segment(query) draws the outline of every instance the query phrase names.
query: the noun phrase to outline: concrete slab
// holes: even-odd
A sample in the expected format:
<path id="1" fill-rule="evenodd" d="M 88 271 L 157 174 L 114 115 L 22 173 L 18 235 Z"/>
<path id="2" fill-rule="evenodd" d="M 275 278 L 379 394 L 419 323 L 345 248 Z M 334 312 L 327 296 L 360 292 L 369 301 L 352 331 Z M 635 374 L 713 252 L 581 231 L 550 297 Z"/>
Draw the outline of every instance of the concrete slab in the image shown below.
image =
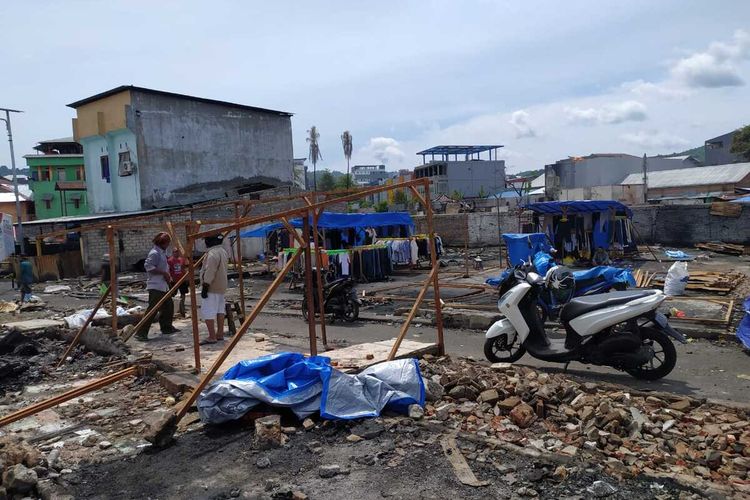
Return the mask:
<path id="1" fill-rule="evenodd" d="M 27 332 L 41 330 L 50 327 L 65 327 L 65 322 L 61 320 L 37 319 L 32 319 L 30 320 L 3 323 L 2 326 L 4 327 L 17 329 L 22 332 Z"/>
<path id="2" fill-rule="evenodd" d="M 333 364 L 342 371 L 358 371 L 386 360 L 396 340 L 396 338 L 387 340 L 360 344 L 321 353 L 325 356 L 330 357 Z M 396 358 L 418 357 L 424 354 L 437 354 L 437 344 L 418 342 L 406 339 L 401 343 Z"/>

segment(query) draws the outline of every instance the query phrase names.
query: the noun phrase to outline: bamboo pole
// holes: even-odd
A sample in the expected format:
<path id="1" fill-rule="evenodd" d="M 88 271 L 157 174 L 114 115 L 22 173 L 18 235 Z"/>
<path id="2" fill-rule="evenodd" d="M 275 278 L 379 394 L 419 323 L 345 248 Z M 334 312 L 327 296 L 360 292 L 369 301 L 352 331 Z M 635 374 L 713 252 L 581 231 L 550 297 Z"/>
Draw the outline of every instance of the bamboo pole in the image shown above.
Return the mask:
<path id="1" fill-rule="evenodd" d="M 107 227 L 107 237 L 110 259 L 110 285 L 109 289 L 111 296 L 111 313 L 112 317 L 111 324 L 113 333 L 117 333 L 118 329 L 117 306 L 117 296 L 118 292 L 117 288 L 116 259 L 116 254 L 114 240 L 114 230 L 111 225 Z"/>
<path id="2" fill-rule="evenodd" d="M 317 348 L 315 312 L 315 306 L 312 288 L 312 263 L 310 247 L 309 243 L 310 239 L 310 227 L 308 213 L 303 218 L 303 238 L 305 245 L 303 250 L 304 254 L 304 258 L 305 300 L 307 301 L 308 317 L 308 330 L 310 341 L 310 355 L 313 356 L 317 355 Z"/>
<path id="3" fill-rule="evenodd" d="M 434 279 L 437 272 L 438 267 L 433 267 L 428 278 L 424 283 L 407 317 L 402 326 L 399 334 L 388 356 L 387 360 L 393 360 L 408 330 L 411 323 L 418 311 L 419 307 L 423 300 L 427 291 L 432 283 L 434 283 Z"/>
<path id="4" fill-rule="evenodd" d="M 135 375 L 137 372 L 137 367 L 133 366 L 104 377 L 49 399 L 39 402 L 0 418 L 0 427 L 30 416 L 58 405 L 62 403 L 79 397 L 85 394 L 102 388 L 130 375 Z"/>
<path id="5" fill-rule="evenodd" d="M 107 297 L 111 287 L 111 283 L 110 283 L 96 304 L 84 323 L 80 328 L 72 340 L 70 344 L 60 359 L 56 367 L 60 367 L 68 356 L 76 346 L 97 312 Z"/>
<path id="6" fill-rule="evenodd" d="M 428 226 L 428 231 L 430 246 L 430 255 L 432 267 L 435 271 L 432 275 L 434 294 L 437 336 L 438 352 L 441 356 L 445 354 L 444 335 L 443 328 L 442 305 L 440 295 L 439 273 L 435 270 L 439 268 L 437 260 L 433 216 L 431 203 L 430 188 L 429 182 L 425 182 L 425 187 L 426 215 Z"/>
<path id="7" fill-rule="evenodd" d="M 192 230 L 186 238 L 188 238 L 188 248 L 190 252 L 188 259 L 189 266 L 188 270 L 190 298 L 191 304 L 191 321 L 193 342 L 194 354 L 194 364 L 196 373 L 200 373 L 201 367 L 199 326 L 195 277 L 195 261 L 194 257 L 195 249 L 195 240 L 192 235 Z M 192 222 L 188 227 L 192 229 L 193 225 Z"/>
<path id="8" fill-rule="evenodd" d="M 237 245 L 237 256 L 236 263 L 239 268 L 238 272 L 239 283 L 240 303 L 243 314 L 245 314 L 245 304 L 244 281 L 244 272 L 242 262 L 243 262 L 242 249 L 242 243 L 240 233 L 240 228 L 237 228 L 235 232 L 235 241 Z M 239 205 L 235 203 L 235 215 L 236 219 L 239 219 Z"/>
<path id="9" fill-rule="evenodd" d="M 215 360 L 204 376 L 185 402 L 178 411 L 177 416 L 178 422 L 187 413 L 192 405 L 206 386 L 215 375 L 228 356 L 239 342 L 244 334 L 276 290 L 283 281 L 286 275 L 296 262 L 302 252 L 298 250 L 292 256 L 281 270 L 242 324 L 237 332 Z"/>
<path id="10" fill-rule="evenodd" d="M 315 247 L 317 270 L 315 278 L 317 280 L 318 308 L 320 316 L 321 336 L 324 352 L 328 349 L 325 316 L 325 302 L 322 276 L 323 270 L 322 247 L 319 240 L 317 225 L 322 208 L 320 211 L 313 211 L 313 239 Z M 317 201 L 317 195 L 314 194 L 314 200 Z M 308 199 L 304 198 L 307 203 L 310 204 Z"/>

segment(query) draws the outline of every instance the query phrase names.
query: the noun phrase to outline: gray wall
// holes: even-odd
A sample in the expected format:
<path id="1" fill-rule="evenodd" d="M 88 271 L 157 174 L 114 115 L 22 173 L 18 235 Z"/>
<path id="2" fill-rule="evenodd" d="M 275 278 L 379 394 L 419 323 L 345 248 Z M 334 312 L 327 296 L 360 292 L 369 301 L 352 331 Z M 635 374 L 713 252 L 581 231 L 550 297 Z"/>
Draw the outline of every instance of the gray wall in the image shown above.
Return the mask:
<path id="1" fill-rule="evenodd" d="M 138 149 L 138 174 L 140 178 L 142 209 L 202 201 L 223 196 L 244 184 L 261 183 L 276 186 L 293 182 L 292 134 L 290 117 L 281 115 L 134 91 L 127 118 L 128 128 L 136 134 Z"/>
<path id="2" fill-rule="evenodd" d="M 477 197 L 483 188 L 485 195 L 493 194 L 505 188 L 505 162 L 501 160 L 477 160 L 473 161 L 446 161 L 446 176 L 448 183 L 448 195 L 458 190 L 464 197 Z"/>
<path id="3" fill-rule="evenodd" d="M 707 166 L 714 165 L 721 165 L 746 161 L 736 154 L 731 153 L 730 150 L 735 132 L 733 131 L 711 139 L 710 139 L 705 142 L 704 148 Z M 712 147 L 712 143 L 716 145 L 718 147 Z"/>

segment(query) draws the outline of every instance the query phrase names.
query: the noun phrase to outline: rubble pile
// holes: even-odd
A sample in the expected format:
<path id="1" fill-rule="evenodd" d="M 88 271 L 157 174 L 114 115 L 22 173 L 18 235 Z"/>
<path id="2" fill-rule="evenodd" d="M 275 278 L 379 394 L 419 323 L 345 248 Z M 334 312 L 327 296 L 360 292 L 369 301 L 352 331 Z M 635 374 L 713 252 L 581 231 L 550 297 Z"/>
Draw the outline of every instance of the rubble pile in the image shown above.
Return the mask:
<path id="1" fill-rule="evenodd" d="M 632 477 L 642 474 L 671 477 L 698 486 L 702 480 L 727 486 L 746 494 L 750 493 L 750 417 L 747 412 L 675 395 L 642 392 L 605 384 L 579 383 L 561 374 L 540 373 L 530 368 L 501 363 L 490 366 L 467 360 L 455 360 L 448 357 L 434 358 L 428 357 L 419 363 L 426 381 L 428 401 L 424 418 L 482 438 L 498 440 L 563 456 L 588 459 L 601 463 L 608 473 L 621 477 Z"/>

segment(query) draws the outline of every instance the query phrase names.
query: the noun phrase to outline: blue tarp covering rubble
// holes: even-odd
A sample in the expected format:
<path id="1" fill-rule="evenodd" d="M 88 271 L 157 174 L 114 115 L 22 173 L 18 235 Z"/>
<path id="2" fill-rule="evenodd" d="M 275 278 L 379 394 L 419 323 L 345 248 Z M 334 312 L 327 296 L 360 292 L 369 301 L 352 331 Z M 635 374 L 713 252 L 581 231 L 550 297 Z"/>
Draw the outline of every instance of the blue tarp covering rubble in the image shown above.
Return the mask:
<path id="1" fill-rule="evenodd" d="M 503 233 L 502 236 L 506 244 L 509 264 L 513 267 L 523 262 L 527 261 L 530 256 L 534 256 L 539 252 L 549 252 L 550 249 L 549 240 L 545 233 L 531 233 L 527 234 L 517 233 Z"/>
<path id="2" fill-rule="evenodd" d="M 333 368 L 329 358 L 321 356 L 307 357 L 298 353 L 282 352 L 240 362 L 228 370 L 222 379 L 209 385 L 198 400 L 198 409 L 201 420 L 205 423 L 217 424 L 241 418 L 248 411 L 259 404 L 264 403 L 273 406 L 290 408 L 300 419 L 319 411 L 322 418 L 331 419 L 352 419 L 378 416 L 383 409 L 406 414 L 409 404 L 425 405 L 425 389 L 417 361 L 413 359 L 396 360 L 376 364 L 355 375 L 346 374 Z"/>
<path id="3" fill-rule="evenodd" d="M 746 349 L 750 349 L 750 296 L 744 300 L 744 308 L 745 314 L 739 324 L 736 334 Z"/>
<path id="4" fill-rule="evenodd" d="M 359 213 L 339 213 L 325 212 L 318 218 L 318 228 L 325 229 L 337 229 L 379 227 L 390 226 L 408 226 L 413 228 L 414 223 L 409 213 L 405 212 Z M 262 237 L 266 236 L 268 232 L 285 227 L 280 223 L 276 223 L 249 230 L 246 230 L 240 233 L 241 238 Z M 302 228 L 302 218 L 297 218 L 289 221 L 291 226 L 297 228 Z"/>

